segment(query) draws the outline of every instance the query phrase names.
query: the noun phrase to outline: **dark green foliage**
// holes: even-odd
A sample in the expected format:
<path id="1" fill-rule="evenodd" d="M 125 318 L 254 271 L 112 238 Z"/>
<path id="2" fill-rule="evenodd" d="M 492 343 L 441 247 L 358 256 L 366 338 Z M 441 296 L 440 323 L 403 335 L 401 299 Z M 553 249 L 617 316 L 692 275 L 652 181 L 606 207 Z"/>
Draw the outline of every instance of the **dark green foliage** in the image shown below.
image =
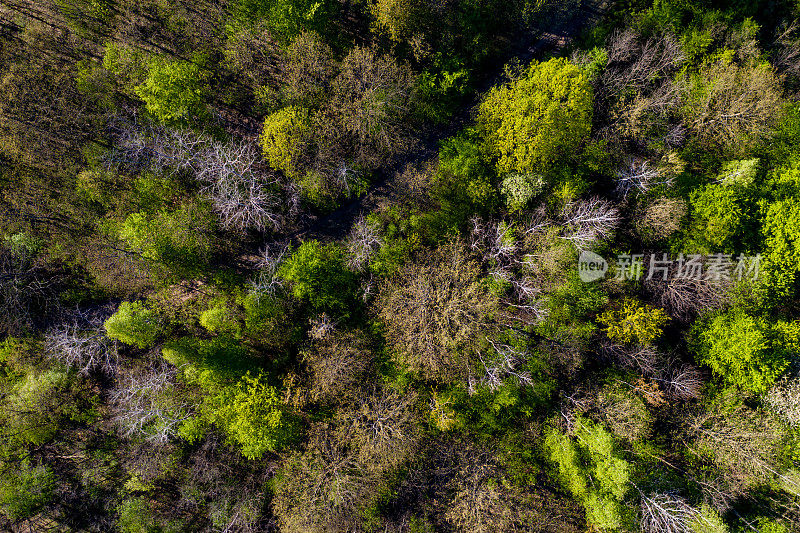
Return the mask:
<path id="1" fill-rule="evenodd" d="M 13 520 L 20 520 L 34 516 L 42 507 L 50 502 L 54 496 L 55 477 L 52 471 L 44 465 L 33 466 L 28 459 L 12 468 L 7 464 L 3 466 L 6 471 L 0 479 L 0 508 L 7 517 Z"/>
<path id="2" fill-rule="evenodd" d="M 256 363 L 245 346 L 232 337 L 222 336 L 209 340 L 205 340 L 194 338 L 186 338 L 171 342 L 165 345 L 162 351 L 163 358 L 175 366 L 184 369 L 184 374 L 188 380 L 198 383 L 202 387 L 212 390 L 224 385 L 234 383 L 249 370 L 256 367 Z"/>
<path id="3" fill-rule="evenodd" d="M 584 345 L 595 335 L 597 328 L 592 319 L 607 303 L 608 297 L 600 285 L 582 282 L 574 272 L 567 277 L 562 285 L 548 295 L 547 303 L 549 311 L 546 320 L 536 328 L 544 336 L 548 338 L 567 338 L 580 345 Z"/>

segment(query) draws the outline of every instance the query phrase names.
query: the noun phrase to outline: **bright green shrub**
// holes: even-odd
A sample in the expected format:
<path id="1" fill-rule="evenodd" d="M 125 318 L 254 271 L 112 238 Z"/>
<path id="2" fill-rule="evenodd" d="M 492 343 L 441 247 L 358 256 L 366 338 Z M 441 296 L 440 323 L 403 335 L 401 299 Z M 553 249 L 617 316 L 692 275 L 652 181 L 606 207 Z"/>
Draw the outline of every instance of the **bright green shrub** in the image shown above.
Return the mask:
<path id="1" fill-rule="evenodd" d="M 710 366 L 712 370 L 730 383 L 753 392 L 765 392 L 789 366 L 791 355 L 798 349 L 800 338 L 800 322 L 789 323 L 783 322 L 769 323 L 764 320 L 749 315 L 741 309 L 735 309 L 697 322 L 692 329 L 692 347 L 697 355 L 698 362 Z"/>
<path id="2" fill-rule="evenodd" d="M 178 61 L 157 57 L 150 61 L 147 77 L 143 83 L 135 87 L 134 91 L 145 104 L 147 111 L 161 122 L 168 123 L 173 123 L 185 120 L 202 109 L 202 102 L 207 90 L 204 73 L 201 67 L 195 63 L 184 61 Z"/>
<path id="3" fill-rule="evenodd" d="M 593 91 L 586 72 L 561 57 L 542 63 L 533 63 L 523 76 L 505 85 L 492 89 L 480 106 L 479 119 L 486 142 L 497 158 L 497 168 L 500 173 L 540 173 L 548 171 L 553 163 L 565 156 L 572 154 L 588 136 L 591 129 Z"/>
<path id="4" fill-rule="evenodd" d="M 116 313 L 109 318 L 104 324 L 107 336 L 127 344 L 135 345 L 143 349 L 153 345 L 161 332 L 163 328 L 159 311 L 147 307 L 139 302 L 123 302 L 119 307 Z"/>
<path id="5" fill-rule="evenodd" d="M 288 176 L 297 178 L 299 170 L 298 165 L 298 160 L 303 151 L 304 145 L 308 142 L 310 135 L 310 117 L 308 111 L 296 106 L 288 106 L 270 115 L 265 119 L 260 139 L 260 143 L 264 156 L 272 167 L 282 171 Z"/>
<path id="6" fill-rule="evenodd" d="M 565 434 L 551 428 L 545 434 L 544 449 L 548 459 L 557 467 L 557 479 L 571 494 L 579 500 L 585 498 L 588 492 L 587 479 L 583 472 L 584 468 L 577 444 Z"/>
<path id="7" fill-rule="evenodd" d="M 630 512 L 618 501 L 609 496 L 593 492 L 589 494 L 584 502 L 586 513 L 587 521 L 600 530 L 618 530 L 624 528 L 626 520 L 626 513 Z"/>
<path id="8" fill-rule="evenodd" d="M 737 186 L 743 188 L 747 188 L 755 184 L 755 181 L 760 169 L 760 159 L 754 158 L 755 159 L 729 161 L 723 164 L 717 178 L 720 183 L 726 186 Z"/>
<path id="9" fill-rule="evenodd" d="M 71 383 L 69 372 L 64 369 L 54 368 L 40 372 L 32 371 L 16 384 L 0 406 L 4 424 L 8 426 L 14 441 L 27 444 L 40 445 L 51 439 L 57 432 L 63 419 L 70 414 L 74 405 L 68 401 L 69 387 Z"/>
<path id="10" fill-rule="evenodd" d="M 224 301 L 218 301 L 211 307 L 201 313 L 199 319 L 200 325 L 212 333 L 225 334 L 229 334 L 238 337 L 241 335 L 241 327 L 235 311 Z"/>
<path id="11" fill-rule="evenodd" d="M 295 298 L 308 303 L 316 311 L 332 311 L 346 315 L 355 294 L 357 276 L 345 267 L 343 249 L 335 244 L 323 245 L 316 240 L 304 242 L 281 266 L 277 274 L 283 279 L 291 284 L 291 291 Z"/>
<path id="12" fill-rule="evenodd" d="M 791 198 L 773 203 L 768 206 L 762 225 L 762 232 L 764 240 L 764 250 L 762 266 L 762 277 L 764 286 L 772 293 L 780 297 L 786 297 L 792 295 L 800 265 L 800 199 Z"/>
<path id="13" fill-rule="evenodd" d="M 758 520 L 758 533 L 790 533 L 790 529 L 786 526 L 778 521 L 763 517 Z"/>
<path id="14" fill-rule="evenodd" d="M 733 251 L 748 219 L 747 195 L 743 188 L 737 185 L 709 184 L 691 194 L 690 199 L 693 218 L 691 234 L 703 247 L 705 252 Z"/>
<path id="15" fill-rule="evenodd" d="M 295 439 L 298 433 L 297 421 L 283 404 L 276 389 L 268 385 L 264 376 L 260 374 L 254 377 L 247 373 L 235 387 L 227 390 L 215 400 L 219 407 L 214 415 L 215 422 L 225 429 L 230 439 L 240 448 L 243 455 L 249 459 L 260 459 L 265 453 L 281 450 Z"/>
<path id="16" fill-rule="evenodd" d="M 662 310 L 627 298 L 622 304 L 621 308 L 610 309 L 598 316 L 598 321 L 605 326 L 604 330 L 610 339 L 617 342 L 627 344 L 637 343 L 642 344 L 650 344 L 660 336 L 663 328 L 669 321 L 669 316 Z"/>
<path id="17" fill-rule="evenodd" d="M 706 503 L 703 503 L 697 516 L 690 525 L 694 533 L 729 533 L 729 529 L 718 512 Z"/>
<path id="18" fill-rule="evenodd" d="M 564 488 L 583 505 L 590 525 L 599 529 L 624 529 L 632 525 L 633 513 L 624 503 L 625 499 L 630 491 L 631 465 L 620 455 L 612 435 L 601 426 L 577 415 L 574 421 L 575 435 L 574 439 L 554 428 L 546 429 L 543 450 L 546 458 L 555 468 L 555 476 Z"/>

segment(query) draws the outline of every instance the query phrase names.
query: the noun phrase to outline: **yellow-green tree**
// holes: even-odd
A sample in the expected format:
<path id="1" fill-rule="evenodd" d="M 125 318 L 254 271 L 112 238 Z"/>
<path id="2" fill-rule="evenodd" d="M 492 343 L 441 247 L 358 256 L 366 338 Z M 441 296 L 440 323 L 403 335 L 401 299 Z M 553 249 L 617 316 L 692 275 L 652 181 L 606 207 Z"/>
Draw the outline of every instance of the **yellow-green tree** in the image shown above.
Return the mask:
<path id="1" fill-rule="evenodd" d="M 800 347 L 800 323 L 780 321 L 773 323 L 749 315 L 740 309 L 735 309 L 729 312 L 715 315 L 697 322 L 693 328 L 692 346 L 700 362 L 711 367 L 713 371 L 730 383 L 743 389 L 761 393 L 766 391 L 780 376 L 789 367 L 792 356 Z"/>
<path id="2" fill-rule="evenodd" d="M 283 171 L 287 176 L 294 177 L 298 172 L 298 162 L 302 154 L 304 146 L 309 139 L 310 127 L 310 118 L 307 110 L 296 106 L 288 106 L 268 116 L 265 120 L 260 140 L 263 153 L 269 163 L 273 168 Z"/>
<path id="3" fill-rule="evenodd" d="M 605 326 L 604 330 L 611 340 L 626 344 L 649 344 L 656 340 L 662 333 L 662 329 L 669 321 L 668 315 L 662 310 L 627 298 L 619 309 L 610 309 L 598 316 L 598 321 Z"/>
<path id="4" fill-rule="evenodd" d="M 612 435 L 601 426 L 581 417 L 576 417 L 574 421 L 575 438 L 554 428 L 546 429 L 543 450 L 547 459 L 553 467 L 553 475 L 564 488 L 584 506 L 588 523 L 599 530 L 627 530 L 633 523 L 633 511 L 624 503 L 629 490 L 633 466 L 621 456 Z"/>
<path id="5" fill-rule="evenodd" d="M 143 83 L 135 87 L 134 91 L 142 100 L 145 104 L 147 111 L 163 123 L 174 123 L 185 119 L 192 115 L 202 111 L 202 102 L 207 89 L 204 73 L 198 64 L 185 61 L 175 61 L 157 57 L 151 61 L 146 79 Z"/>
<path id="6" fill-rule="evenodd" d="M 277 389 L 267 384 L 265 377 L 261 374 L 254 377 L 247 373 L 234 388 L 229 389 L 218 398 L 220 407 L 215 414 L 215 421 L 225 429 L 231 441 L 239 446 L 243 455 L 250 459 L 258 459 L 266 453 L 282 449 L 296 437 L 298 429 L 295 419 L 281 401 Z"/>
<path id="7" fill-rule="evenodd" d="M 479 119 L 489 148 L 497 159 L 497 169 L 503 173 L 542 173 L 561 157 L 575 150 L 590 133 L 591 127 L 593 92 L 585 71 L 562 58 L 541 63 L 535 63 L 519 78 L 491 90 L 480 106 Z"/>

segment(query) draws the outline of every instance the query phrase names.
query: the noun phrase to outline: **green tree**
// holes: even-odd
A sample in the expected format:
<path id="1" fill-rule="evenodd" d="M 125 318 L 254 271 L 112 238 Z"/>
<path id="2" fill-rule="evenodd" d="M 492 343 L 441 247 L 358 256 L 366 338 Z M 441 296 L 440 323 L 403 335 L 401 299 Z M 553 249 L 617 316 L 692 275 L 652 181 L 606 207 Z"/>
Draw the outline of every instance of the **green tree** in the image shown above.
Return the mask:
<path id="1" fill-rule="evenodd" d="M 497 170 L 502 173 L 542 173 L 548 171 L 553 163 L 576 150 L 590 133 L 592 113 L 592 89 L 587 76 L 583 70 L 562 58 L 532 64 L 522 76 L 504 85 L 492 89 L 480 106 L 479 119 L 487 144 L 497 158 Z"/>
<path id="2" fill-rule="evenodd" d="M 743 188 L 734 184 L 710 184 L 692 192 L 690 199 L 693 219 L 690 231 L 692 236 L 707 252 L 716 251 L 734 252 L 742 234 L 745 230 L 749 221 L 748 196 Z"/>
<path id="3" fill-rule="evenodd" d="M 300 107 L 294 106 L 288 106 L 270 115 L 265 119 L 260 140 L 263 153 L 270 165 L 274 168 L 280 170 L 290 177 L 297 178 L 300 170 L 299 161 L 304 151 L 304 147 L 310 139 L 311 125 L 308 111 Z"/>
<path id="4" fill-rule="evenodd" d="M 152 262 L 155 268 L 166 268 L 169 273 L 178 276 L 192 276 L 197 274 L 209 260 L 212 249 L 212 237 L 215 225 L 210 209 L 204 204 L 186 203 L 171 211 L 163 209 L 155 213 L 148 213 L 143 211 L 130 214 L 116 229 L 118 238 L 126 243 L 128 247 L 140 253 L 146 259 Z"/>
<path id="5" fill-rule="evenodd" d="M 158 56 L 150 61 L 147 76 L 143 83 L 135 87 L 134 91 L 145 104 L 147 111 L 161 122 L 168 123 L 180 122 L 201 111 L 203 99 L 207 90 L 203 68 L 194 62 L 169 60 Z"/>
<path id="6" fill-rule="evenodd" d="M 2 475 L 0 475 L 0 509 L 5 516 L 13 520 L 19 520 L 33 516 L 45 505 L 53 499 L 56 477 L 51 469 L 43 465 L 33 466 L 28 459 L 17 465 L 2 465 Z"/>
<path id="7" fill-rule="evenodd" d="M 439 151 L 439 166 L 433 178 L 431 195 L 438 201 L 442 214 L 448 218 L 447 222 L 457 226 L 476 213 L 492 211 L 496 206 L 496 191 L 493 183 L 495 175 L 483 152 L 479 136 L 474 131 L 469 130 L 444 140 Z"/>
<path id="8" fill-rule="evenodd" d="M 764 255 L 762 268 L 763 274 L 763 285 L 770 293 L 780 297 L 786 297 L 791 295 L 800 269 L 800 198 L 784 199 L 768 205 L 762 225 L 762 232 L 764 240 Z"/>
<path id="9" fill-rule="evenodd" d="M 139 302 L 122 302 L 115 313 L 104 324 L 107 336 L 127 344 L 135 345 L 140 348 L 146 348 L 153 345 L 163 329 L 159 312 Z"/>
<path id="10" fill-rule="evenodd" d="M 357 277 L 354 273 L 346 269 L 344 249 L 334 244 L 324 245 L 315 240 L 303 243 L 279 268 L 278 275 L 287 282 L 291 283 L 291 291 L 295 298 L 308 303 L 315 311 L 330 311 L 346 315 L 354 300 Z"/>
<path id="11" fill-rule="evenodd" d="M 296 439 L 299 429 L 297 421 L 282 402 L 277 389 L 269 385 L 263 374 L 252 376 L 248 373 L 232 388 L 222 393 L 214 402 L 219 406 L 212 419 L 219 425 L 224 428 L 231 440 L 240 448 L 243 455 L 249 459 L 259 459 L 266 453 L 280 450 Z"/>
<path id="12" fill-rule="evenodd" d="M 746 390 L 760 393 L 766 391 L 789 366 L 791 356 L 800 346 L 800 323 L 777 322 L 773 323 L 751 316 L 741 309 L 735 309 L 724 313 L 720 313 L 698 321 L 692 328 L 692 346 L 699 362 L 709 366 L 727 381 Z"/>
<path id="13" fill-rule="evenodd" d="M 644 344 L 650 344 L 660 336 L 663 328 L 669 321 L 669 316 L 662 310 L 632 299 L 626 299 L 620 308 L 610 309 L 598 316 L 598 321 L 605 326 L 604 330 L 610 339 L 620 343 L 629 344 L 637 343 Z"/>
<path id="14" fill-rule="evenodd" d="M 235 337 L 241 337 L 242 329 L 239 317 L 239 312 L 224 300 L 218 300 L 210 307 L 201 313 L 199 319 L 200 325 L 212 333 L 223 334 L 229 334 Z"/>
<path id="15" fill-rule="evenodd" d="M 250 24 L 261 21 L 265 22 L 268 29 L 285 43 L 289 42 L 304 30 L 312 30 L 322 33 L 330 28 L 329 22 L 338 10 L 340 3 L 334 0 L 236 0 L 232 5 L 231 9 L 235 20 L 241 24 Z"/>
<path id="16" fill-rule="evenodd" d="M 612 435 L 601 426 L 577 415 L 574 421 L 574 439 L 555 428 L 549 428 L 545 433 L 543 448 L 546 457 L 555 469 L 554 474 L 563 487 L 584 506 L 588 523 L 602 530 L 626 529 L 632 525 L 633 513 L 625 504 L 625 499 L 629 491 L 633 465 L 621 457 Z"/>

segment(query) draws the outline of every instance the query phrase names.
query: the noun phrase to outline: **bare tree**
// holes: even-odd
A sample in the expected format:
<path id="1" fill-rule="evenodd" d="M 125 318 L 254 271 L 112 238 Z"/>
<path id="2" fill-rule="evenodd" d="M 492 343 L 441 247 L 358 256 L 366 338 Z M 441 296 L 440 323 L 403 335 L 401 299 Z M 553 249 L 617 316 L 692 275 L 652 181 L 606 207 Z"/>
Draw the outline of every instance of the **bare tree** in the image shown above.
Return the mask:
<path id="1" fill-rule="evenodd" d="M 248 282 L 249 292 L 257 297 L 272 295 L 283 286 L 283 282 L 277 274 L 280 266 L 289 249 L 289 245 L 284 243 L 271 243 L 263 249 L 257 262 L 259 270 L 255 277 Z"/>
<path id="2" fill-rule="evenodd" d="M 687 202 L 682 198 L 659 198 L 646 206 L 637 214 L 634 223 L 638 232 L 644 240 L 653 241 L 670 237 L 680 229 L 682 220 L 687 213 Z"/>
<path id="3" fill-rule="evenodd" d="M 485 372 L 481 380 L 492 390 L 497 390 L 508 377 L 513 380 L 520 386 L 533 386 L 534 382 L 528 370 L 521 370 L 517 367 L 526 364 L 530 356 L 526 349 L 515 347 L 505 343 L 497 343 L 487 337 L 487 342 L 491 345 L 493 353 L 478 356 Z"/>
<path id="4" fill-rule="evenodd" d="M 52 287 L 59 277 L 46 272 L 25 249 L 15 247 L 11 248 L 0 245 L 0 333 L 19 335 L 33 326 L 35 322 L 35 315 L 37 310 L 45 311 L 52 303 Z"/>
<path id="5" fill-rule="evenodd" d="M 779 422 L 767 412 L 760 410 L 756 411 L 740 404 L 734 408 L 717 405 L 689 420 L 688 429 L 694 439 L 690 446 L 690 450 L 700 456 L 710 458 L 720 470 L 725 482 L 735 490 L 743 489 L 752 485 L 771 481 L 775 479 L 792 481 L 779 471 L 778 461 L 784 432 Z M 797 491 L 800 487 L 795 486 L 793 490 Z"/>
<path id="6" fill-rule="evenodd" d="M 672 397 L 683 401 L 701 398 L 705 381 L 701 372 L 697 367 L 687 364 L 680 364 L 666 370 L 663 378 L 653 378 L 660 382 L 666 387 L 667 391 Z"/>
<path id="7" fill-rule="evenodd" d="M 564 208 L 562 215 L 565 221 L 565 233 L 562 238 L 571 242 L 580 250 L 587 249 L 597 241 L 611 237 L 621 219 L 618 211 L 611 202 L 595 197 L 584 201 L 568 203 Z"/>
<path id="8" fill-rule="evenodd" d="M 53 329 L 45 336 L 45 348 L 47 353 L 55 359 L 67 365 L 75 368 L 80 374 L 84 375 L 94 370 L 99 370 L 109 375 L 113 375 L 117 372 L 118 356 L 116 342 L 106 337 L 103 330 L 98 327 L 91 329 L 83 329 L 77 320 L 70 323 L 64 324 Z"/>
<path id="9" fill-rule="evenodd" d="M 645 279 L 644 288 L 653 298 L 657 304 L 665 309 L 673 316 L 684 322 L 691 320 L 697 313 L 722 307 L 729 301 L 732 284 L 730 280 L 724 280 L 696 279 L 692 277 L 680 277 L 674 267 L 669 271 L 666 281 L 655 276 L 651 279 Z"/>
<path id="10" fill-rule="evenodd" d="M 643 41 L 639 35 L 630 29 L 613 33 L 606 45 L 608 64 L 595 83 L 597 108 L 600 116 L 605 116 L 609 124 L 604 130 L 608 134 L 621 134 L 636 137 L 649 133 L 653 126 L 667 127 L 674 109 L 678 107 L 682 94 L 681 85 L 674 83 L 672 74 L 684 59 L 682 47 L 674 35 L 667 33 L 655 36 Z"/>
<path id="11" fill-rule="evenodd" d="M 281 203 L 277 190 L 279 180 L 262 163 L 258 149 L 251 144 L 242 142 L 225 143 L 214 142 L 207 145 L 196 165 L 196 178 L 204 183 L 201 190 L 211 199 L 224 227 L 228 228 L 243 229 L 251 228 L 261 231 L 280 228 L 282 224 Z"/>
<path id="12" fill-rule="evenodd" d="M 448 525 L 456 531 L 467 531 L 481 533 L 525 530 L 526 519 L 532 511 L 526 508 L 518 492 L 509 484 L 498 483 L 491 481 L 503 475 L 503 467 L 499 464 L 491 450 L 467 443 L 460 443 L 460 449 L 449 449 L 455 460 L 447 485 L 450 495 L 443 510 Z"/>
<path id="13" fill-rule="evenodd" d="M 319 36 L 312 32 L 306 32 L 299 35 L 289 47 L 286 52 L 287 57 L 283 70 L 286 77 L 284 81 L 283 89 L 290 100 L 295 102 L 314 105 L 324 98 L 328 92 L 336 70 L 336 64 L 333 51 Z"/>
<path id="14" fill-rule="evenodd" d="M 383 288 L 379 300 L 380 316 L 387 325 L 389 342 L 394 345 L 398 357 L 411 368 L 431 377 L 436 377 L 451 381 L 467 375 L 472 362 L 470 354 L 478 340 L 481 328 L 490 322 L 499 302 L 479 280 L 480 270 L 477 264 L 467 258 L 460 244 L 449 244 L 421 260 L 406 266 L 395 280 L 388 282 Z"/>
<path id="15" fill-rule="evenodd" d="M 679 66 L 685 57 L 681 46 L 676 37 L 668 33 L 652 37 L 643 42 L 638 34 L 630 28 L 613 32 L 607 43 L 608 65 L 601 78 L 600 82 L 604 97 L 619 97 L 627 91 L 639 92 L 654 85 L 668 73 Z"/>
<path id="16" fill-rule="evenodd" d="M 695 529 L 692 524 L 698 519 L 699 513 L 680 497 L 670 494 L 652 494 L 648 496 L 639 490 L 641 499 L 640 511 L 641 515 L 640 523 L 641 531 L 645 533 L 692 533 Z"/>
<path id="17" fill-rule="evenodd" d="M 698 78 L 686 89 L 687 99 L 692 98 L 687 108 L 687 126 L 708 143 L 718 144 L 731 149 L 738 149 L 763 139 L 770 133 L 782 115 L 784 106 L 780 81 L 769 64 L 755 63 L 743 65 L 720 60 L 703 68 Z"/>
<path id="18" fill-rule="evenodd" d="M 788 378 L 786 377 L 779 381 L 768 391 L 764 397 L 765 404 L 776 413 L 787 423 L 793 427 L 800 427 L 800 379 L 796 378 Z"/>
<path id="19" fill-rule="evenodd" d="M 347 261 L 348 267 L 356 271 L 363 271 L 368 265 L 371 259 L 380 249 L 383 245 L 383 239 L 381 235 L 379 224 L 364 217 L 361 215 L 355 223 L 347 240 L 347 246 L 348 256 Z"/>
<path id="20" fill-rule="evenodd" d="M 470 240 L 470 246 L 473 252 L 478 253 L 484 261 L 496 267 L 499 271 L 504 271 L 519 264 L 518 256 L 519 250 L 515 240 L 509 236 L 509 228 L 504 222 L 486 221 L 478 217 L 474 217 L 471 221 L 472 225 Z"/>
<path id="21" fill-rule="evenodd" d="M 398 64 L 390 56 L 379 56 L 373 48 L 356 47 L 343 59 L 340 72 L 334 80 L 331 107 L 341 128 L 353 136 L 356 144 L 355 161 L 369 167 L 388 156 L 400 153 L 410 147 L 411 139 L 408 134 L 407 119 L 412 110 L 415 94 L 414 74 L 407 66 Z"/>
<path id="22" fill-rule="evenodd" d="M 309 320 L 310 326 L 309 334 L 311 338 L 320 341 L 326 339 L 334 333 L 335 333 L 337 324 L 335 320 L 327 313 L 323 312 L 322 314 Z"/>
<path id="23" fill-rule="evenodd" d="M 615 173 L 616 183 L 615 193 L 625 200 L 631 193 L 644 195 L 656 186 L 670 186 L 672 183 L 672 177 L 666 174 L 657 166 L 644 159 L 631 157 L 626 164 L 619 168 Z"/>
<path id="24" fill-rule="evenodd" d="M 284 214 L 281 185 L 277 176 L 264 163 L 257 148 L 251 143 L 239 140 L 223 143 L 188 130 L 169 129 L 156 126 L 143 126 L 132 120 L 117 118 L 111 122 L 110 129 L 117 141 L 116 146 L 106 157 L 106 164 L 135 171 L 147 168 L 159 171 L 189 171 L 201 184 L 201 190 L 210 200 L 224 227 L 239 230 L 251 228 L 260 231 L 280 228 L 283 222 Z"/>
<path id="25" fill-rule="evenodd" d="M 396 467 L 408 460 L 416 448 L 420 433 L 414 411 L 418 397 L 413 391 L 399 392 L 393 389 L 382 387 L 363 390 L 353 409 L 341 411 L 338 417 L 342 425 L 339 433 L 359 449 L 359 462 L 363 464 L 381 465 L 382 469 Z"/>
<path id="26" fill-rule="evenodd" d="M 777 49 L 774 53 L 773 60 L 774 65 L 778 74 L 787 77 L 793 81 L 795 90 L 800 79 L 800 37 L 798 33 L 800 25 L 796 19 L 790 23 L 784 24 L 776 28 L 774 41 Z"/>
<path id="27" fill-rule="evenodd" d="M 651 346 L 640 345 L 630 346 L 626 346 L 620 345 L 608 340 L 603 340 L 600 346 L 600 353 L 623 368 L 636 371 L 645 376 L 654 376 L 660 373 L 665 365 L 664 358 Z"/>
<path id="28" fill-rule="evenodd" d="M 358 388 L 372 362 L 373 357 L 364 336 L 353 332 L 340 333 L 333 330 L 334 324 L 328 320 L 323 319 L 318 322 L 319 326 L 315 341 L 302 355 L 303 362 L 308 366 L 311 376 L 311 395 L 316 399 L 329 400 L 348 395 Z M 319 329 L 329 330 L 323 334 Z"/>
<path id="29" fill-rule="evenodd" d="M 120 379 L 111 393 L 110 399 L 115 411 L 114 420 L 121 430 L 123 436 L 130 437 L 136 435 L 140 435 L 154 442 L 163 443 L 176 436 L 181 423 L 192 417 L 192 405 L 183 400 L 176 389 L 178 369 L 162 363 L 147 369 L 144 373 L 125 375 Z"/>

